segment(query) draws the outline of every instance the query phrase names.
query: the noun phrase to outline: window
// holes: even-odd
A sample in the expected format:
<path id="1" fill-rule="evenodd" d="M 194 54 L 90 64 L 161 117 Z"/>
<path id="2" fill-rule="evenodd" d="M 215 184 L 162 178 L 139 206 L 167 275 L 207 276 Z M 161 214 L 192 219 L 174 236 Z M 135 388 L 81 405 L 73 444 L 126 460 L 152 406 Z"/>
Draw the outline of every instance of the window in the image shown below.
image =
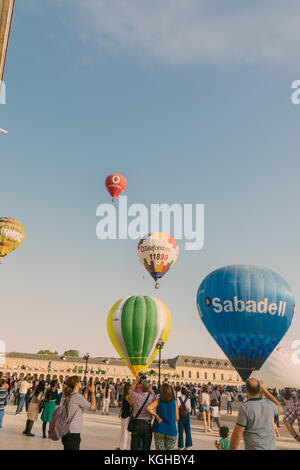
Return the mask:
<path id="1" fill-rule="evenodd" d="M 216 378 L 216 374 L 214 372 L 213 374 L 213 380 L 217 379 Z"/>
<path id="2" fill-rule="evenodd" d="M 200 377 L 200 375 L 198 371 L 197 373 L 197 379 L 201 378 Z"/>
<path id="3" fill-rule="evenodd" d="M 189 372 L 189 378 L 193 377 L 192 376 L 192 374 L 190 370 Z"/>
<path id="4" fill-rule="evenodd" d="M 205 374 L 205 379 L 207 379 L 207 372 L 205 372 L 205 373 L 204 376 Z"/>
<path id="5" fill-rule="evenodd" d="M 184 378 L 184 371 L 182 369 L 181 373 L 181 377 Z"/>
<path id="6" fill-rule="evenodd" d="M 224 374 L 222 372 L 221 377 L 222 382 L 224 379 Z"/>

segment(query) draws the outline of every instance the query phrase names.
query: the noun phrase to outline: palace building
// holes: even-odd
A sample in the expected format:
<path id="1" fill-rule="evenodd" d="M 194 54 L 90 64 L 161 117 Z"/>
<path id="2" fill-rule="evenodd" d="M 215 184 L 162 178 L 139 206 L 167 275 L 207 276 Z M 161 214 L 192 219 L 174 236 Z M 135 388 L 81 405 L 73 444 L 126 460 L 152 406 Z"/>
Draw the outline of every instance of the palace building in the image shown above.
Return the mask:
<path id="1" fill-rule="evenodd" d="M 121 359 L 98 357 L 95 358 L 89 357 L 88 362 L 83 358 L 64 356 L 44 355 L 12 352 L 6 354 L 1 369 L 4 373 L 15 374 L 21 374 L 34 376 L 54 379 L 61 376 L 64 377 L 72 375 L 89 376 L 93 376 L 102 379 L 107 378 L 115 380 L 117 379 L 132 379 L 131 373 Z M 235 369 L 233 368 L 228 360 L 212 358 L 179 355 L 172 359 L 163 359 L 161 362 L 161 375 L 162 379 L 167 378 L 174 382 L 203 383 L 240 385 L 242 381 Z M 146 374 L 154 380 L 158 377 L 159 365 L 156 359 L 150 366 Z"/>

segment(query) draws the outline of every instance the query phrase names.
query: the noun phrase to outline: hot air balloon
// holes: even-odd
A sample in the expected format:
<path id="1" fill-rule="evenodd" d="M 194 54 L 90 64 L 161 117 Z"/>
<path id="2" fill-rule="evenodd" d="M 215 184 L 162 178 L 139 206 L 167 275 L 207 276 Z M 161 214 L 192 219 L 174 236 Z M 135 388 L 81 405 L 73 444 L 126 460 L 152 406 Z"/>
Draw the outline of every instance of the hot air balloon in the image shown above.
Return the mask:
<path id="1" fill-rule="evenodd" d="M 139 372 L 146 370 L 153 360 L 158 352 L 156 346 L 159 341 L 165 343 L 169 335 L 171 328 L 171 315 L 166 305 L 160 300 L 154 297 L 142 296 L 125 297 L 118 301 L 112 308 L 109 313 L 107 323 L 108 332 L 111 342 L 121 358 L 136 377 Z"/>
<path id="2" fill-rule="evenodd" d="M 290 387 L 300 389 L 300 365 L 293 357 L 294 351 L 281 347 L 277 347 L 272 353 L 260 370 L 252 373 L 251 377 L 261 380 L 269 387 L 280 388 Z"/>
<path id="3" fill-rule="evenodd" d="M 127 186 L 127 182 L 125 178 L 125 177 L 120 174 L 110 174 L 106 179 L 106 180 L 105 184 L 108 191 L 112 197 L 112 201 L 114 202 L 115 198 L 122 194 L 125 190 Z"/>
<path id="4" fill-rule="evenodd" d="M 0 218 L 0 260 L 11 252 L 15 250 L 24 241 L 25 235 L 25 230 L 22 224 L 16 220 L 9 218 Z"/>
<path id="5" fill-rule="evenodd" d="M 283 278 L 269 269 L 248 265 L 232 265 L 218 269 L 207 276 L 200 285 L 197 295 L 197 304 L 199 313 L 204 325 L 237 370 L 243 380 L 247 380 L 253 370 L 259 370 L 274 349 L 290 327 L 293 318 L 295 302 L 292 290 Z"/>
<path id="6" fill-rule="evenodd" d="M 179 255 L 179 248 L 174 238 L 164 232 L 150 233 L 147 237 L 140 240 L 138 246 L 138 255 L 141 262 L 153 278 L 156 281 L 163 277 L 175 263 Z M 156 282 L 155 287 L 159 289 L 159 284 Z"/>

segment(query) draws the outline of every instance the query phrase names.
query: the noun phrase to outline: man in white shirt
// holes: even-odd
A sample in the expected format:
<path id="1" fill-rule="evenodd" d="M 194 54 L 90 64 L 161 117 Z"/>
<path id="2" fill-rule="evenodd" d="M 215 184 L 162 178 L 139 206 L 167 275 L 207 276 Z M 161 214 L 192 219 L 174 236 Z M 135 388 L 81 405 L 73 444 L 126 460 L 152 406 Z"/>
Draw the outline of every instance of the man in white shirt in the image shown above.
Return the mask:
<path id="1" fill-rule="evenodd" d="M 22 412 L 25 401 L 25 396 L 29 388 L 31 388 L 31 385 L 27 380 L 23 379 L 22 380 L 19 387 L 19 399 L 17 409 L 16 411 L 16 415 L 20 414 Z"/>

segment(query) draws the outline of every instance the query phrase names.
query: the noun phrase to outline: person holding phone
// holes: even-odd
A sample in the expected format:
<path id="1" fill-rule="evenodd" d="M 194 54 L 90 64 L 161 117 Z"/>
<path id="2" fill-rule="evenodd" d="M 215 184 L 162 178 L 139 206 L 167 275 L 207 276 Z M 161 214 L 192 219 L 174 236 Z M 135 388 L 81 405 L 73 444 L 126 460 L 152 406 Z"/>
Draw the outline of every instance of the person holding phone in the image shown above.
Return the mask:
<path id="1" fill-rule="evenodd" d="M 66 382 L 64 393 L 66 407 L 68 415 L 68 419 L 71 423 L 69 429 L 69 433 L 62 438 L 62 443 L 64 447 L 64 450 L 80 450 L 81 435 L 83 424 L 83 413 L 85 410 L 96 412 L 95 386 L 94 385 L 93 380 L 89 381 L 87 386 L 83 395 L 79 393 L 81 386 L 80 378 L 77 376 L 71 376 Z M 90 393 L 90 402 L 86 399 Z"/>
<path id="2" fill-rule="evenodd" d="M 127 396 L 127 401 L 133 409 L 133 413 L 132 416 L 135 421 L 135 428 L 134 432 L 131 432 L 131 450 L 150 450 L 152 439 L 152 430 L 151 426 L 152 416 L 145 408 L 156 399 L 156 396 L 150 385 L 150 382 L 146 380 L 148 378 L 140 372 L 136 379 L 129 389 L 129 396 Z M 141 392 L 136 391 L 137 384 L 141 387 Z"/>

